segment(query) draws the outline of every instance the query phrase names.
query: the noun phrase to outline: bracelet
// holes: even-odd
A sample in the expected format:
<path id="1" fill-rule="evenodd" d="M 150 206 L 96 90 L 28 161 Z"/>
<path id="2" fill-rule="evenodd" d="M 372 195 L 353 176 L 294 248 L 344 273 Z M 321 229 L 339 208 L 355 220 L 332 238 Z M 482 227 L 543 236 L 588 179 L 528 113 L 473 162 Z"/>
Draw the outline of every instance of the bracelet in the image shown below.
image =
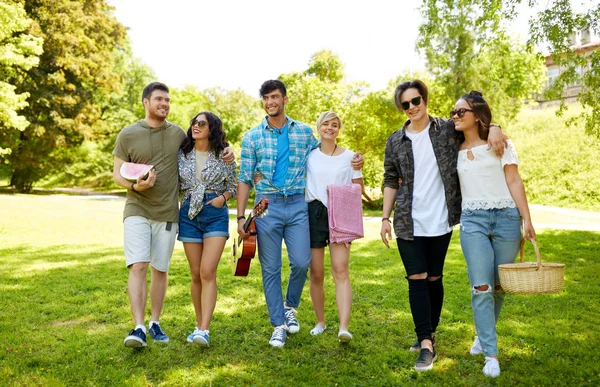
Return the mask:
<path id="1" fill-rule="evenodd" d="M 389 222 L 391 222 L 389 217 L 385 218 L 382 218 L 382 222 L 386 220 Z"/>
<path id="2" fill-rule="evenodd" d="M 133 182 L 131 185 L 130 189 L 132 189 L 130 190 L 137 193 L 139 191 L 135 190 L 134 186 L 136 183 L 137 182 Z"/>
<path id="3" fill-rule="evenodd" d="M 247 218 L 243 215 L 239 216 L 237 218 L 238 221 L 242 219 L 246 219 Z"/>
<path id="4" fill-rule="evenodd" d="M 227 199 L 225 195 L 223 194 L 219 195 L 222 196 L 224 199 L 224 203 L 228 202 L 227 201 Z"/>

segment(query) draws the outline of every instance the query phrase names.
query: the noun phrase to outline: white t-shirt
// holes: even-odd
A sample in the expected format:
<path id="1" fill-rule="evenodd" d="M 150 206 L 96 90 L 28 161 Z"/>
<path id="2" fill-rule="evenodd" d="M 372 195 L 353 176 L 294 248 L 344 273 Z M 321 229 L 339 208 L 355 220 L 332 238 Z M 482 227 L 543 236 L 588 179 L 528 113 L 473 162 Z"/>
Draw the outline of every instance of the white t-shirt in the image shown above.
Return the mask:
<path id="1" fill-rule="evenodd" d="M 412 213 L 414 228 L 414 236 L 438 236 L 446 234 L 452 230 L 448 222 L 448 213 L 445 192 L 438 165 L 429 134 L 430 124 L 420 133 L 410 133 L 406 131 L 407 137 L 411 140 L 414 160 L 414 181 Z"/>
<path id="2" fill-rule="evenodd" d="M 309 155 L 307 162 L 307 181 L 305 195 L 306 202 L 310 202 L 314 200 L 319 200 L 327 207 L 327 186 L 333 184 L 351 184 L 353 179 L 362 178 L 362 172 L 353 170 L 351 166 L 351 161 L 355 152 L 346 149 L 341 155 L 331 156 L 323 154 L 319 148 L 315 148 Z"/>
<path id="3" fill-rule="evenodd" d="M 468 156 L 468 149 L 459 151 L 458 156 L 457 167 L 462 196 L 462 209 L 468 209 L 472 210 L 479 209 L 508 208 L 515 208 L 516 204 L 511 195 L 507 185 L 504 170 L 504 166 L 508 164 L 519 164 L 516 150 L 512 141 L 508 139 L 508 146 L 505 150 L 503 157 L 499 158 L 492 149 L 487 150 L 487 144 L 482 145 L 471 148 L 474 159 L 469 161 Z"/>

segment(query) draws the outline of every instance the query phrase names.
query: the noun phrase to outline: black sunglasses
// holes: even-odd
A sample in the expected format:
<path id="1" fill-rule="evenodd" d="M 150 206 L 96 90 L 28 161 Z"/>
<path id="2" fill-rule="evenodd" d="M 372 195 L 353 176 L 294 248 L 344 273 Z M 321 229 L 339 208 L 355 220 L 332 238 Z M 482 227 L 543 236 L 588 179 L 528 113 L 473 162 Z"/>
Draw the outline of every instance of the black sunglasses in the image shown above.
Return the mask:
<path id="1" fill-rule="evenodd" d="M 450 117 L 454 117 L 455 114 L 456 116 L 457 114 L 458 118 L 463 118 L 467 111 L 472 112 L 474 111 L 471 109 L 464 108 L 460 108 L 456 110 L 452 110 L 450 113 Z"/>
<path id="2" fill-rule="evenodd" d="M 199 121 L 194 119 L 194 120 L 191 121 L 190 126 L 199 125 L 197 126 L 202 127 L 208 125 L 208 122 L 203 120 L 201 120 Z"/>
<path id="3" fill-rule="evenodd" d="M 409 101 L 401 102 L 401 107 L 404 109 L 402 110 L 407 110 L 410 108 L 410 104 L 411 102 L 413 106 L 419 106 L 421 103 L 421 96 L 419 96 L 414 98 Z"/>

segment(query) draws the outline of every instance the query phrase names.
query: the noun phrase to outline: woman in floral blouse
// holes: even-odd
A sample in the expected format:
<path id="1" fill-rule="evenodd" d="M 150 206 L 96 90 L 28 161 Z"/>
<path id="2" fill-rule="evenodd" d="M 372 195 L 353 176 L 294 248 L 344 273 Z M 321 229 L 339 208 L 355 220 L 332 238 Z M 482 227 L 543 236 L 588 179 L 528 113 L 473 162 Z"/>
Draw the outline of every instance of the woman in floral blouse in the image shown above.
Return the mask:
<path id="1" fill-rule="evenodd" d="M 200 112 L 191 120 L 186 139 L 179 150 L 178 162 L 180 187 L 183 194 L 179 218 L 179 234 L 178 239 L 182 241 L 191 272 L 191 294 L 196 316 L 197 325 L 193 332 L 187 337 L 187 341 L 202 346 L 208 346 L 210 342 L 209 335 L 209 326 L 215 306 L 217 294 L 216 279 L 216 270 L 226 242 L 229 236 L 228 225 L 229 218 L 227 200 L 236 195 L 236 163 L 228 165 L 222 159 L 223 149 L 228 146 L 222 126 L 222 122 L 215 114 L 208 112 Z"/>

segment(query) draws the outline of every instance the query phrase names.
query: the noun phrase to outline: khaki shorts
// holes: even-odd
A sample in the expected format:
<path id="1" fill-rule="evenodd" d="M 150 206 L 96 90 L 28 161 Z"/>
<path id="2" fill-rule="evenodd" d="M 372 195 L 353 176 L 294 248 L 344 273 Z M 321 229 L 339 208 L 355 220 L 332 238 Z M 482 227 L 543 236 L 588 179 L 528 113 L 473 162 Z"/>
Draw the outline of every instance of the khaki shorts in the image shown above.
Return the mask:
<path id="1" fill-rule="evenodd" d="M 153 221 L 141 216 L 129 216 L 124 221 L 124 251 L 127 268 L 135 263 L 145 262 L 150 264 L 155 269 L 162 272 L 167 272 L 170 264 L 171 257 L 173 252 L 178 229 L 178 223 L 173 223 L 171 229 L 167 231 L 167 222 L 161 222 Z"/>

